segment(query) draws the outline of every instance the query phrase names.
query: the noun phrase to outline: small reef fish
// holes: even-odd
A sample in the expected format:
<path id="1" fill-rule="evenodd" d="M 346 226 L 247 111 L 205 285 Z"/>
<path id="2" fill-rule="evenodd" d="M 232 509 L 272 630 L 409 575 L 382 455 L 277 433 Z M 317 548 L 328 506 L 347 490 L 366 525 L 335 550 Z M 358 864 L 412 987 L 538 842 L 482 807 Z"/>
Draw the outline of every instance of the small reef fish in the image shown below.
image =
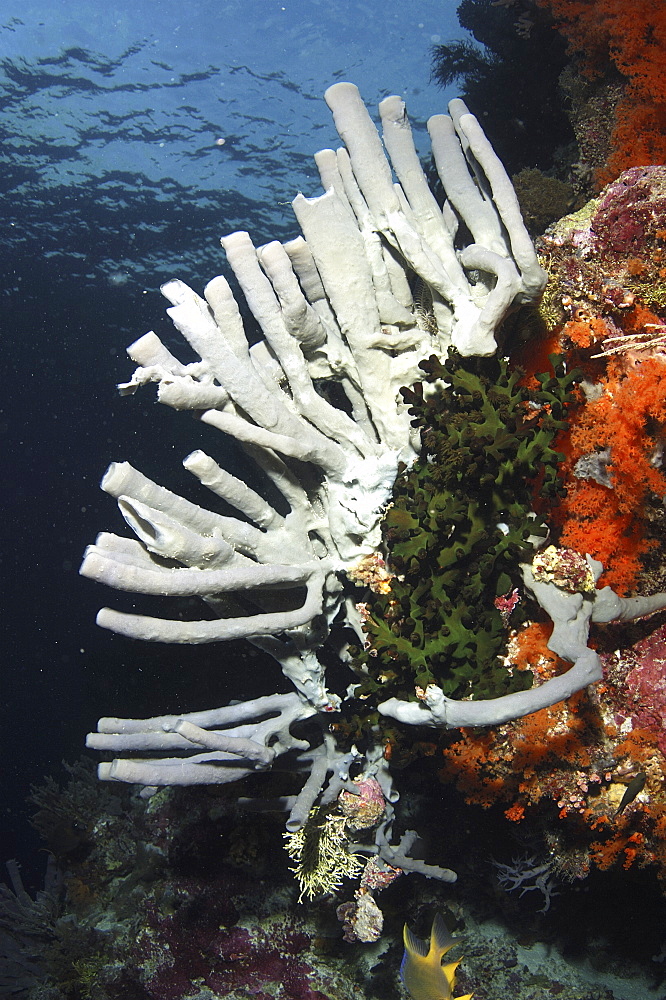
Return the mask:
<path id="1" fill-rule="evenodd" d="M 626 807 L 633 801 L 642 790 L 646 781 L 646 774 L 640 771 L 628 784 L 621 801 L 614 815 L 616 817 L 621 814 Z"/>
<path id="2" fill-rule="evenodd" d="M 441 915 L 437 914 L 434 919 L 429 942 L 424 941 L 414 935 L 405 924 L 403 935 L 405 947 L 400 973 L 402 981 L 414 1000 L 472 1000 L 472 994 L 453 999 L 453 991 L 455 987 L 455 974 L 460 960 L 442 966 L 442 958 L 458 941 L 449 932 Z"/>

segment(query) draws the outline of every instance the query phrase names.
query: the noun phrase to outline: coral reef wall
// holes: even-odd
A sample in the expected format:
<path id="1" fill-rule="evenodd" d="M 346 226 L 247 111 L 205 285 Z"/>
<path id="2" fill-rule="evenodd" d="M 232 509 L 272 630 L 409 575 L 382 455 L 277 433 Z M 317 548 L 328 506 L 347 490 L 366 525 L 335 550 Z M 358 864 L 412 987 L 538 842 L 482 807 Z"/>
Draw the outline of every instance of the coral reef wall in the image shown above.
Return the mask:
<path id="1" fill-rule="evenodd" d="M 609 88 L 619 87 L 620 96 L 615 103 L 610 155 L 604 165 L 599 164 L 597 179 L 599 184 L 605 184 L 630 167 L 666 162 L 666 20 L 660 0 L 641 0 L 630 4 L 617 0 L 536 0 L 539 6 L 551 12 L 556 26 L 569 43 L 569 52 L 573 55 L 582 75 L 588 79 L 605 82 Z M 603 123 L 590 118 L 589 129 L 603 127 Z"/>

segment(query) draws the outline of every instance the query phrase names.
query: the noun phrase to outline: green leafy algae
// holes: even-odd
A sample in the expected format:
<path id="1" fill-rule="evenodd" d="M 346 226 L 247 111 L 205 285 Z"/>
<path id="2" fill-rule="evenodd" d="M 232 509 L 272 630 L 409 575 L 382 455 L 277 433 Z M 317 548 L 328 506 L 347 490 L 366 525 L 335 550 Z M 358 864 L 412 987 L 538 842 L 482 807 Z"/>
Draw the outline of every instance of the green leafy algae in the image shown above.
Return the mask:
<path id="1" fill-rule="evenodd" d="M 366 607 L 366 649 L 355 651 L 355 664 L 366 675 L 356 693 L 360 698 L 415 697 L 415 688 L 437 683 L 448 697 L 494 697 L 531 686 L 533 676 L 527 671 L 509 671 L 500 658 L 508 637 L 508 622 L 494 602 L 522 584 L 517 563 L 533 557 L 531 536 L 546 537 L 546 523 L 533 512 L 535 493 L 555 501 L 562 492 L 557 469 L 563 458 L 553 447 L 554 437 L 566 427 L 565 411 L 578 372 L 566 373 L 561 357 L 551 355 L 554 373 L 536 376 L 541 388 L 533 393 L 519 383 L 523 372 L 512 370 L 504 359 L 464 358 L 452 351 L 443 364 L 434 356 L 423 362 L 424 381 L 401 391 L 422 437 L 421 457 L 397 478 L 392 505 L 384 518 L 384 539 L 389 569 L 395 574 L 388 593 L 373 595 Z"/>

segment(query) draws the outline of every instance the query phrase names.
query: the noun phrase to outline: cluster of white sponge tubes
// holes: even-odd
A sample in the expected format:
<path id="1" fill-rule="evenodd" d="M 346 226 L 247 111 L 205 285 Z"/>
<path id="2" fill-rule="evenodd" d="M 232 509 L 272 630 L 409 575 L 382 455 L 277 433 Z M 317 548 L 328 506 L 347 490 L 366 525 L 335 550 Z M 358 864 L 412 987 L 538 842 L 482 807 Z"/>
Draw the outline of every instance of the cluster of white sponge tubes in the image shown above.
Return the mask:
<path id="1" fill-rule="evenodd" d="M 104 532 L 86 552 L 81 574 L 120 590 L 162 596 L 198 596 L 210 612 L 197 622 L 153 617 L 105 608 L 98 615 L 99 625 L 129 637 L 164 642 L 196 643 L 245 638 L 272 654 L 296 688 L 295 699 L 276 695 L 270 713 L 263 697 L 182 720 L 100 720 L 100 732 L 89 737 L 89 745 L 122 753 L 178 749 L 178 755 L 160 760 L 143 758 L 103 765 L 101 775 L 150 785 L 233 779 L 248 769 L 268 766 L 275 755 L 293 747 L 282 723 L 337 709 L 341 698 L 328 692 L 319 652 L 335 620 L 360 632 L 353 581 L 356 566 L 379 555 L 381 516 L 390 497 L 399 462 L 412 462 L 419 446 L 398 390 L 419 378 L 419 362 L 432 354 L 444 359 L 451 344 L 465 355 L 491 355 L 497 348 L 495 333 L 509 310 L 538 298 L 546 281 L 521 218 L 512 184 L 478 124 L 458 100 L 427 124 L 445 199 L 441 209 L 419 162 L 402 100 L 392 96 L 380 103 L 383 143 L 354 85 L 340 82 L 325 93 L 344 147 L 315 155 L 325 193 L 313 199 L 298 195 L 292 204 L 303 235 L 288 242 L 255 247 L 247 233 L 237 232 L 221 239 L 231 271 L 260 334 L 248 334 L 230 282 L 220 275 L 207 284 L 202 297 L 178 279 L 163 286 L 171 320 L 200 360 L 182 364 L 153 332 L 141 337 L 127 351 L 138 366 L 124 394 L 154 381 L 161 403 L 189 410 L 239 443 L 270 486 L 271 501 L 200 450 L 186 457 L 184 467 L 238 516 L 208 510 L 169 491 L 125 463 L 112 463 L 101 484 L 115 499 L 135 539 Z"/>

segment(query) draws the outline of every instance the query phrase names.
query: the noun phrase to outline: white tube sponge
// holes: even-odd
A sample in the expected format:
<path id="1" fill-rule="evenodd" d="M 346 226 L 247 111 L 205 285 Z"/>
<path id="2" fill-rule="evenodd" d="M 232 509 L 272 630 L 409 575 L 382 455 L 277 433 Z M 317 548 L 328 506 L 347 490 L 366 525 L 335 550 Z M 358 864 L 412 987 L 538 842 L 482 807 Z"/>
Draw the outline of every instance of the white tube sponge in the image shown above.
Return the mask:
<path id="1" fill-rule="evenodd" d="M 380 103 L 379 109 L 382 122 L 384 143 L 411 210 L 423 237 L 434 250 L 450 280 L 452 292 L 455 288 L 460 296 L 468 295 L 468 284 L 453 245 L 451 232 L 429 186 L 415 148 L 404 102 L 398 96 L 390 96 Z M 458 156 L 465 163 L 458 146 Z"/>
<path id="2" fill-rule="evenodd" d="M 546 280 L 524 226 L 510 180 L 476 120 L 459 100 L 451 103 L 451 117 L 437 115 L 428 122 L 436 163 L 450 203 L 440 210 L 431 193 L 415 152 L 403 101 L 393 95 L 380 104 L 385 144 L 402 187 L 393 186 L 390 167 L 376 130 L 354 85 L 342 82 L 326 90 L 325 98 L 333 113 L 336 126 L 347 147 L 354 178 L 377 229 L 400 254 L 411 269 L 450 306 L 453 315 L 450 332 L 451 342 L 464 355 L 490 355 L 496 350 L 495 331 L 510 308 L 520 303 L 538 300 Z M 477 246 L 487 253 L 472 263 L 457 254 L 453 242 L 456 229 L 455 212 L 471 232 Z M 485 293 L 497 289 L 490 307 L 483 316 L 484 289 L 464 271 L 490 262 L 494 256 L 507 262 L 503 267 L 497 262 L 483 269 L 490 275 Z M 350 202 L 363 229 L 363 214 L 340 162 L 340 172 Z M 327 161 L 324 176 L 340 188 Z M 440 336 L 449 335 L 449 330 L 440 329 Z"/>
<path id="3" fill-rule="evenodd" d="M 179 756 L 125 760 L 121 758 L 99 765 L 98 773 L 101 780 L 117 780 L 149 786 L 207 784 L 222 784 L 236 781 L 271 764 L 275 758 L 292 750 L 306 750 L 310 744 L 291 735 L 291 725 L 312 716 L 315 711 L 294 692 L 289 694 L 277 694 L 214 710 L 148 719 L 101 718 L 96 732 L 88 735 L 86 745 L 90 748 L 109 752 L 162 754 L 171 751 Z"/>
<path id="4" fill-rule="evenodd" d="M 508 238 L 507 248 L 517 265 L 523 284 L 522 301 L 532 301 L 539 297 L 545 286 L 547 277 L 539 264 L 534 247 L 524 224 L 515 190 L 502 164 L 485 135 L 476 117 L 470 114 L 463 101 L 457 99 L 449 103 L 449 110 L 465 149 L 470 151 L 483 172 L 489 185 L 493 203 L 496 208 Z"/>
<path id="5" fill-rule="evenodd" d="M 419 363 L 433 353 L 443 359 L 451 344 L 466 355 L 494 353 L 499 325 L 510 310 L 539 296 L 542 280 L 507 178 L 475 120 L 456 104 L 441 133 L 450 155 L 450 199 L 440 210 L 421 169 L 402 100 L 389 96 L 380 107 L 385 146 L 354 85 L 343 82 L 325 92 L 345 148 L 316 156 L 325 193 L 312 199 L 299 194 L 292 204 L 303 234 L 284 245 L 274 242 L 256 249 L 247 233 L 236 232 L 221 238 L 227 260 L 260 333 L 246 334 L 239 305 L 225 276 L 214 276 L 201 296 L 178 279 L 163 285 L 169 316 L 198 359 L 181 363 L 153 332 L 138 339 L 128 350 L 138 367 L 122 393 L 156 382 L 159 400 L 178 409 L 190 409 L 209 426 L 236 440 L 256 467 L 249 482 L 223 469 L 223 460 L 196 450 L 183 461 L 186 469 L 211 493 L 211 510 L 171 493 L 124 462 L 110 465 L 102 488 L 116 499 L 134 540 L 105 533 L 86 551 L 81 573 L 117 589 L 156 596 L 200 596 L 208 611 L 197 621 L 153 617 L 104 608 L 98 623 L 125 636 L 163 642 L 198 643 L 245 637 L 273 656 L 295 688 L 292 701 L 275 703 L 294 722 L 338 709 L 340 698 L 326 690 L 324 662 L 318 656 L 333 623 L 359 630 L 354 581 L 358 566 L 380 566 L 381 521 L 400 462 L 411 463 L 419 446 L 399 390 L 419 378 Z M 283 750 L 303 745 L 261 714 L 260 699 L 228 709 L 221 726 L 217 714 L 118 724 L 121 730 L 91 736 L 91 746 L 114 743 L 119 752 L 174 752 L 160 760 L 119 760 L 103 766 L 104 776 L 150 784 L 227 781 L 264 765 Z M 474 233 L 474 244 L 458 250 L 457 229 Z M 336 757 L 330 739 L 323 752 L 328 762 Z M 431 126 L 434 147 L 440 142 L 437 120 Z"/>
<path id="6" fill-rule="evenodd" d="M 323 96 L 333 115 L 335 126 L 349 154 L 356 179 L 372 214 L 381 227 L 386 227 L 389 216 L 400 211 L 400 204 L 394 188 L 391 169 L 383 150 L 380 138 L 355 85 L 344 81 L 329 87 Z"/>

